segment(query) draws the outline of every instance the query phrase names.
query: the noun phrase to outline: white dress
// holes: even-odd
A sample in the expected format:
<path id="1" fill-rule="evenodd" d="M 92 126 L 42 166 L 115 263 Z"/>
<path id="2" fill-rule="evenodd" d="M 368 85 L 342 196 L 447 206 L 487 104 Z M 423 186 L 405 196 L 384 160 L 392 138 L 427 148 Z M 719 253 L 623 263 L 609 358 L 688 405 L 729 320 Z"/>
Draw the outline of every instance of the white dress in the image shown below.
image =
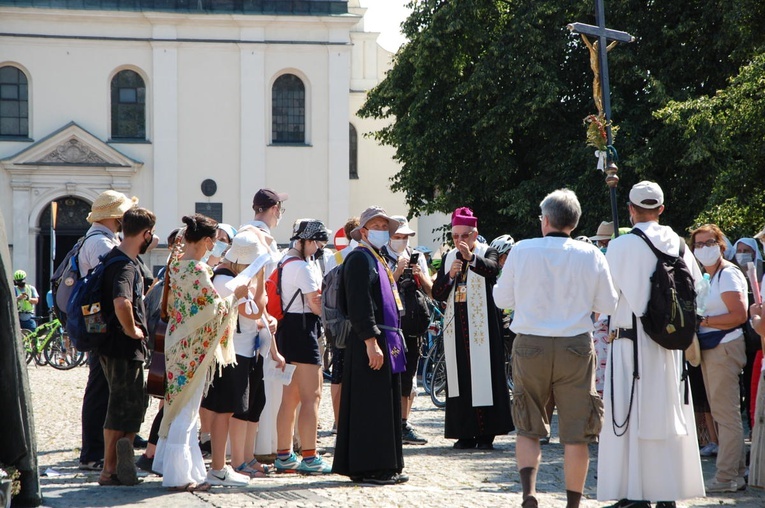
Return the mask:
<path id="1" fill-rule="evenodd" d="M 705 495 L 691 395 L 686 405 L 684 398 L 684 385 L 681 381 L 682 369 L 682 352 L 663 349 L 645 333 L 638 318 L 638 362 L 640 378 L 637 382 L 628 425 L 621 430 L 612 423 L 622 424 L 628 413 L 633 375 L 633 342 L 627 339 L 617 339 L 611 345 L 606 369 L 604 392 L 605 418 L 599 442 L 597 500 L 619 500 L 676 501 Z M 620 299 L 611 321 L 611 328 L 632 328 L 632 311 L 639 316 L 644 312 L 648 302 L 650 277 L 655 269 L 656 257 L 642 239 L 636 235 L 628 234 L 611 241 L 606 256 Z M 658 249 L 671 255 L 678 255 L 680 238 L 669 228 L 650 222 L 637 224 Z M 684 258 L 696 280 L 702 277 L 690 249 L 686 249 Z"/>
<path id="2" fill-rule="evenodd" d="M 167 438 L 160 438 L 157 444 L 153 466 L 154 471 L 163 474 L 163 486 L 168 487 L 184 486 L 190 483 L 204 483 L 206 476 L 206 469 L 203 457 L 198 442 L 199 418 L 199 409 L 206 383 L 199 383 L 195 393 L 170 425 Z"/>

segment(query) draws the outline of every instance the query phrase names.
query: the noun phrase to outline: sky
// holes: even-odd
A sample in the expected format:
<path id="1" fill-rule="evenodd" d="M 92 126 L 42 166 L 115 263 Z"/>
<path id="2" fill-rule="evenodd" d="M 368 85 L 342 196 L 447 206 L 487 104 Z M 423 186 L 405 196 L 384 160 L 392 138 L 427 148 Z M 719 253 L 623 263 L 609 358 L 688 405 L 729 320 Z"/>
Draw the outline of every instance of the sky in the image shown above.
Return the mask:
<path id="1" fill-rule="evenodd" d="M 365 31 L 374 32 L 381 32 L 377 42 L 387 50 L 395 53 L 405 40 L 403 36 L 400 32 L 400 23 L 405 20 L 409 12 L 405 6 L 409 0 L 360 0 L 361 5 L 368 8 L 365 17 Z"/>

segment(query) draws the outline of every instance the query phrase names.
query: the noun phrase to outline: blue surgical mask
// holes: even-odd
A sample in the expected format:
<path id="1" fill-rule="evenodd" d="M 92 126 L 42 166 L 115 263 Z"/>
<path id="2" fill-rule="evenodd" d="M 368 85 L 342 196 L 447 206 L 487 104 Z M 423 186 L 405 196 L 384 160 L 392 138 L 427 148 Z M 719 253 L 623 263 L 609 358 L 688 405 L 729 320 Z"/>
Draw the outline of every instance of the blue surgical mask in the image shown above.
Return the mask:
<path id="1" fill-rule="evenodd" d="M 607 251 L 607 247 L 603 246 L 605 247 L 600 247 L 599 250 L 605 255 Z"/>
<path id="2" fill-rule="evenodd" d="M 369 230 L 368 235 L 368 242 L 376 248 L 380 249 L 388 243 L 390 235 L 388 231 Z"/>
<path id="3" fill-rule="evenodd" d="M 211 250 L 211 257 L 221 258 L 226 250 L 229 246 L 228 244 L 219 240 L 215 242 L 212 252 Z"/>
<path id="4" fill-rule="evenodd" d="M 207 263 L 212 254 L 213 251 L 209 250 L 206 250 L 204 255 L 202 256 L 201 261 L 205 263 Z"/>

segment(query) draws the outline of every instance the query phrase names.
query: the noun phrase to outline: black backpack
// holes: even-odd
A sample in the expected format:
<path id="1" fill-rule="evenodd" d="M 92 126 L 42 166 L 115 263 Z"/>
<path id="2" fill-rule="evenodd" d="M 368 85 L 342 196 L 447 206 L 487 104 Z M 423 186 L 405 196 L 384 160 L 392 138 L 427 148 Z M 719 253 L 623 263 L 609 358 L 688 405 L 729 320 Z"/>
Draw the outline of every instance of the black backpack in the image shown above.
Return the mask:
<path id="1" fill-rule="evenodd" d="M 631 232 L 644 240 L 657 257 L 656 269 L 650 280 L 651 284 L 649 300 L 645 314 L 640 317 L 645 332 L 657 343 L 666 349 L 677 350 L 685 350 L 690 346 L 696 331 L 696 298 L 695 283 L 690 271 L 683 258 L 685 246 L 681 239 L 679 257 L 674 257 L 663 253 L 655 247 L 642 230 L 634 227 Z"/>
<path id="2" fill-rule="evenodd" d="M 399 292 L 404 308 L 404 312 L 401 317 L 401 328 L 404 335 L 408 337 L 420 336 L 424 335 L 428 328 L 430 321 L 430 315 L 428 301 L 427 297 L 414 278 L 411 273 L 411 269 L 404 271 L 397 284 Z"/>

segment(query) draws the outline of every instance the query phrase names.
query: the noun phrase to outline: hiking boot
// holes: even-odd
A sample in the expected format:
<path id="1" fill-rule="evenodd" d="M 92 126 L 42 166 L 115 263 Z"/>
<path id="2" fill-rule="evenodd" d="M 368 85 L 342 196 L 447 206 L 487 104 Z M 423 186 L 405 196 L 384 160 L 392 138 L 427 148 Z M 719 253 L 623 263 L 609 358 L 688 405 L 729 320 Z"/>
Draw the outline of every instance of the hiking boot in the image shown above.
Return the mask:
<path id="1" fill-rule="evenodd" d="M 706 457 L 717 456 L 719 448 L 718 444 L 713 442 L 709 442 L 709 443 L 700 449 L 699 453 L 701 457 Z"/>
<path id="2" fill-rule="evenodd" d="M 298 467 L 300 463 L 297 456 L 293 451 L 288 458 L 284 459 L 277 458 L 274 463 L 275 468 L 277 473 L 292 473 L 296 472 Z"/>
<path id="3" fill-rule="evenodd" d="M 116 444 L 116 454 L 117 458 L 116 475 L 119 481 L 123 485 L 132 486 L 138 484 L 138 480 L 133 445 L 132 441 L 128 438 L 120 438 Z"/>
<path id="4" fill-rule="evenodd" d="M 250 480 L 249 476 L 244 475 L 236 472 L 230 466 L 226 465 L 222 470 L 216 470 L 210 469 L 206 476 L 206 482 L 211 485 L 222 486 L 247 486 Z"/>
<path id="5" fill-rule="evenodd" d="M 324 462 L 322 458 L 317 455 L 311 461 L 303 459 L 297 467 L 296 472 L 300 474 L 331 474 L 331 465 Z"/>
<path id="6" fill-rule="evenodd" d="M 730 492 L 733 493 L 738 490 L 738 485 L 735 480 L 725 481 L 719 481 L 715 478 L 705 484 L 705 489 L 707 493 L 726 493 Z"/>
<path id="7" fill-rule="evenodd" d="M 403 444 L 418 445 L 423 445 L 428 443 L 428 440 L 422 437 L 415 431 L 413 427 L 407 425 L 402 428 L 402 440 Z"/>

